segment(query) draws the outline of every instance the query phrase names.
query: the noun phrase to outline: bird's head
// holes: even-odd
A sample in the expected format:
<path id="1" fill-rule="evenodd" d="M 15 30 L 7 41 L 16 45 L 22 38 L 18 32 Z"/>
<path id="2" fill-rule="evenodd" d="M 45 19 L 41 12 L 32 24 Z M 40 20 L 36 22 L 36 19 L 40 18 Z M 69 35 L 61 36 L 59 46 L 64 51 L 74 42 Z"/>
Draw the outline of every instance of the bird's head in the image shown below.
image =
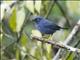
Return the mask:
<path id="1" fill-rule="evenodd" d="M 41 21 L 42 19 L 43 21 L 43 17 L 39 16 L 33 16 L 32 19 L 34 21 L 37 23 Z"/>

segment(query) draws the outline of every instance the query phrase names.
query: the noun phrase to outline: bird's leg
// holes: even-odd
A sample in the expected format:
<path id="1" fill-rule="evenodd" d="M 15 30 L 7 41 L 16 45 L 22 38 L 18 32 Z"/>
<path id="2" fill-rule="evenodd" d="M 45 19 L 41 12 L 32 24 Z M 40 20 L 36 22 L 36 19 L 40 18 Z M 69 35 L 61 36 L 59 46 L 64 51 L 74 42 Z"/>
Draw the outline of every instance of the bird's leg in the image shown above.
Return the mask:
<path id="1" fill-rule="evenodd" d="M 44 34 L 43 37 L 44 38 L 48 40 L 50 37 L 50 35 L 46 34 Z"/>
<path id="2" fill-rule="evenodd" d="M 47 40 L 52 40 L 53 39 L 51 34 L 42 34 L 43 38 L 45 38 Z"/>
<path id="3" fill-rule="evenodd" d="M 52 40 L 52 35 L 50 33 L 48 40 Z"/>

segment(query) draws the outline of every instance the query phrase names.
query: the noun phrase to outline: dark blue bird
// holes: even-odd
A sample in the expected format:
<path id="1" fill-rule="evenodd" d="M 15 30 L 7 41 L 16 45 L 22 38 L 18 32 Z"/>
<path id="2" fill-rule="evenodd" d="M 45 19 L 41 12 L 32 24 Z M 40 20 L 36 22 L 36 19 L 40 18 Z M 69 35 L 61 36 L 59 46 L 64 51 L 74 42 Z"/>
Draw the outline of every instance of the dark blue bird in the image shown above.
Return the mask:
<path id="1" fill-rule="evenodd" d="M 52 34 L 58 30 L 63 29 L 69 29 L 67 28 L 63 28 L 59 26 L 53 22 L 50 21 L 40 16 L 36 16 L 34 17 L 33 18 L 34 22 L 35 20 L 36 29 L 37 29 L 43 34 Z M 54 54 L 56 54 L 58 50 L 57 46 L 56 48 L 55 46 L 53 50 L 54 52 Z"/>
<path id="2" fill-rule="evenodd" d="M 58 30 L 62 29 L 66 29 L 68 28 L 63 28 L 59 26 L 53 22 L 50 21 L 40 16 L 36 16 L 34 17 L 33 18 L 34 22 L 35 21 L 36 28 L 43 34 L 52 34 Z"/>

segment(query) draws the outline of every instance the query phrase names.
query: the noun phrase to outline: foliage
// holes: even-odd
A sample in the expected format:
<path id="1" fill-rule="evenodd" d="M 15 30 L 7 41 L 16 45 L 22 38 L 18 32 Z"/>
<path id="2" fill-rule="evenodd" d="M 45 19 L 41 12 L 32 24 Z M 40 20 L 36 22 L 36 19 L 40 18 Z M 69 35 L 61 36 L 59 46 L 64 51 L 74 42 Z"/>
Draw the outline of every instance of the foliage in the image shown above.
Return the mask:
<path id="1" fill-rule="evenodd" d="M 25 59 L 30 60 L 52 60 L 55 55 L 54 56 L 54 52 L 52 48 L 52 45 L 48 44 L 43 42 L 44 43 L 31 39 L 32 34 L 33 35 L 37 36 L 41 38 L 42 37 L 40 32 L 34 30 L 36 29 L 34 25 L 34 23 L 35 22 L 31 21 L 31 16 L 34 15 L 32 16 L 36 15 L 40 15 L 53 21 L 57 24 L 58 24 L 63 27 L 67 27 L 67 25 L 69 29 L 68 30 L 64 30 L 63 32 L 63 30 L 57 31 L 57 32 L 53 34 L 54 38 L 54 40 L 59 41 L 64 41 L 68 35 L 71 31 L 73 26 L 77 23 L 74 22 L 77 22 L 80 17 L 80 8 L 79 9 L 78 5 L 80 6 L 80 1 L 77 2 L 73 1 L 75 2 L 69 1 L 56 1 L 60 4 L 61 8 L 53 1 L 41 1 L 43 0 L 38 1 L 36 0 L 35 2 L 33 1 L 17 1 L 17 2 L 12 8 L 8 9 L 8 10 L 7 14 L 5 10 L 7 8 L 3 7 L 5 8 L 0 7 L 1 10 L 2 8 L 1 14 L 2 16 L 0 20 L 0 44 L 1 42 L 0 46 L 1 50 L 0 51 L 1 51 L 0 56 L 1 54 L 1 60 L 27 60 Z M 62 53 L 61 57 L 62 55 L 61 59 L 68 60 L 80 59 L 79 55 L 80 55 L 66 50 Z M 74 41 L 71 41 L 69 45 L 80 48 L 80 32 L 78 33 L 77 33 L 73 40 Z M 6 2 L 10 2 L 8 3 L 5 2 L 7 1 L 2 1 L 1 3 L 3 2 L 4 5 L 4 3 L 8 4 L 7 6 L 10 7 L 8 6 L 12 4 L 9 4 L 9 3 L 12 3 L 12 1 L 8 1 Z M 50 36 L 44 35 L 46 36 L 43 36 L 45 40 L 49 40 Z M 70 23 L 70 27 L 68 24 L 67 19 Z M 61 9 L 62 7 L 63 11 Z M 10 9 L 11 11 L 11 12 L 9 11 Z M 64 11 L 65 13 L 62 12 Z M 71 16 L 70 14 L 71 12 Z M 65 15 L 67 16 L 64 16 Z M 74 16 L 76 17 L 73 17 Z"/>

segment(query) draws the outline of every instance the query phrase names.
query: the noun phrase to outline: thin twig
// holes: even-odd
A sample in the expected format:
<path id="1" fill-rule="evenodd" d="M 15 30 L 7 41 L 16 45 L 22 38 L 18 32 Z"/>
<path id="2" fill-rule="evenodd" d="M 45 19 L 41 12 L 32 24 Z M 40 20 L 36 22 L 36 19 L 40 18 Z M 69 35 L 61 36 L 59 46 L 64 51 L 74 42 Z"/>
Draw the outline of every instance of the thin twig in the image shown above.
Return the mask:
<path id="1" fill-rule="evenodd" d="M 54 7 L 55 3 L 56 2 L 50 1 L 52 2 L 50 7 L 48 11 L 45 16 L 45 18 L 49 18 L 48 17 L 51 12 L 53 7 Z"/>
<path id="2" fill-rule="evenodd" d="M 69 19 L 66 14 L 62 7 L 61 6 L 58 2 L 59 1 L 55 1 L 55 2 L 61 11 L 63 15 L 66 19 L 67 23 L 67 26 L 68 24 L 70 28 L 71 26 L 71 25 L 69 21 Z"/>

